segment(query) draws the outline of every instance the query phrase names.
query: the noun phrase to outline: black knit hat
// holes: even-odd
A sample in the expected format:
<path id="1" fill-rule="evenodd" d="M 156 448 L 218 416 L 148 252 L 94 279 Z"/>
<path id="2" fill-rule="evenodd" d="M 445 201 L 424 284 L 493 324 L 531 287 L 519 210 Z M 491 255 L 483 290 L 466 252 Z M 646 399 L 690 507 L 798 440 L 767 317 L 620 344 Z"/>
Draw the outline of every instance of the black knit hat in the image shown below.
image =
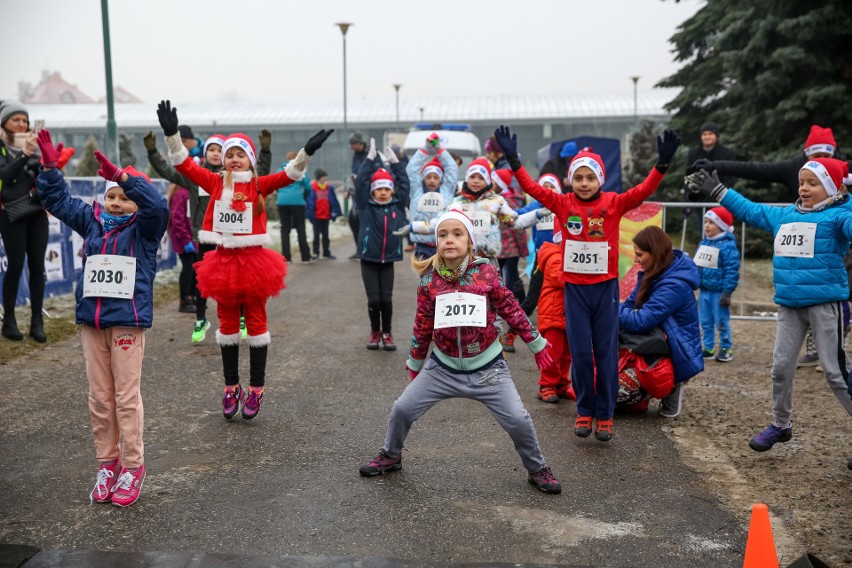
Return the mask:
<path id="1" fill-rule="evenodd" d="M 181 139 L 194 139 L 193 133 L 191 129 L 188 125 L 180 125 L 178 130 L 180 134 Z"/>
<path id="2" fill-rule="evenodd" d="M 700 126 L 700 134 L 706 131 L 709 131 L 713 133 L 718 137 L 720 133 L 719 128 L 717 124 L 713 122 L 706 122 Z"/>
<path id="3" fill-rule="evenodd" d="M 321 168 L 319 168 L 315 170 L 315 179 L 319 180 L 320 179 L 327 176 L 328 175 L 326 171 Z"/>
<path id="4" fill-rule="evenodd" d="M 364 144 L 366 143 L 363 136 L 361 132 L 356 130 L 350 133 L 348 140 L 348 144 Z"/>

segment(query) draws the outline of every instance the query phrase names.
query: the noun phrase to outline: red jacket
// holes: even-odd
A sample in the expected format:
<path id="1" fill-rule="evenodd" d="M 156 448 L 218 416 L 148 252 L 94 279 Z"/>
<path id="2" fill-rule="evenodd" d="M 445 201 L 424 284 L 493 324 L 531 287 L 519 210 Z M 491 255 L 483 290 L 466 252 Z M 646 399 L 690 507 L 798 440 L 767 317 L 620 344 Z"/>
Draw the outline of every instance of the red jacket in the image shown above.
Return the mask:
<path id="1" fill-rule="evenodd" d="M 523 166 L 513 173 L 524 191 L 529 194 L 554 213 L 563 236 L 561 248 L 564 259 L 566 242 L 607 243 L 607 266 L 606 273 L 592 273 L 562 272 L 562 281 L 577 284 L 592 284 L 607 281 L 618 277 L 619 237 L 619 229 L 621 217 L 653 194 L 664 176 L 654 167 L 642 183 L 622 193 L 608 192 L 600 192 L 599 197 L 591 202 L 581 201 L 574 193 L 558 194 L 537 184 L 529 175 Z"/>
<path id="2" fill-rule="evenodd" d="M 543 274 L 543 282 L 537 307 L 538 317 L 538 326 L 541 331 L 549 329 L 566 329 L 566 322 L 564 306 L 564 284 L 562 280 L 562 257 L 559 244 L 545 242 L 540 248 L 538 254 L 538 268 Z"/>
<path id="3" fill-rule="evenodd" d="M 494 323 L 497 313 L 502 317 L 535 354 L 545 348 L 547 342 L 531 324 L 512 293 L 503 284 L 496 269 L 485 259 L 478 259 L 471 262 L 463 276 L 456 282 L 448 282 L 434 270 L 421 277 L 417 298 L 417 308 L 408 366 L 412 370 L 419 371 L 426 357 L 431 341 L 435 343 L 434 355 L 447 366 L 461 370 L 471 371 L 479 368 L 499 356 L 502 349 Z M 434 329 L 436 296 L 453 292 L 463 292 L 486 297 L 486 327 L 458 327 Z"/>
<path id="4" fill-rule="evenodd" d="M 329 192 L 332 187 L 328 184 L 323 188 L 321 188 L 318 181 L 315 180 L 311 182 L 312 191 L 314 192 L 315 206 L 314 219 L 325 220 L 331 219 L 331 205 L 329 199 Z"/>

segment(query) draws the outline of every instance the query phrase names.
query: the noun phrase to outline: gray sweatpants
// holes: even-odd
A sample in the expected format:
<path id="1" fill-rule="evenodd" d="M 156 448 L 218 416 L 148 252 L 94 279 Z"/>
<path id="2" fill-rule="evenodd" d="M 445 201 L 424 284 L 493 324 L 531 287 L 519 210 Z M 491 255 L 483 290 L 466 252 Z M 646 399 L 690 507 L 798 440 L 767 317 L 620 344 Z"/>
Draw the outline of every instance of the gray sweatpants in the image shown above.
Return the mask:
<path id="1" fill-rule="evenodd" d="M 779 306 L 771 375 L 772 383 L 773 411 L 776 425 L 786 427 L 790 422 L 792 411 L 793 380 L 796 370 L 798 356 L 809 326 L 812 331 L 820 362 L 829 386 L 848 413 L 852 416 L 852 402 L 848 393 L 846 356 L 843 349 L 842 309 L 839 301 L 802 308 L 792 308 Z"/>
<path id="2" fill-rule="evenodd" d="M 417 376 L 394 403 L 388 421 L 388 429 L 383 449 L 387 455 L 394 457 L 400 455 L 405 440 L 414 422 L 439 401 L 449 398 L 468 398 L 484 403 L 512 440 L 525 468 L 531 472 L 539 471 L 546 465 L 538 443 L 536 432 L 530 416 L 524 407 L 504 360 L 500 360 L 485 370 L 467 374 L 450 372 L 429 357 Z"/>

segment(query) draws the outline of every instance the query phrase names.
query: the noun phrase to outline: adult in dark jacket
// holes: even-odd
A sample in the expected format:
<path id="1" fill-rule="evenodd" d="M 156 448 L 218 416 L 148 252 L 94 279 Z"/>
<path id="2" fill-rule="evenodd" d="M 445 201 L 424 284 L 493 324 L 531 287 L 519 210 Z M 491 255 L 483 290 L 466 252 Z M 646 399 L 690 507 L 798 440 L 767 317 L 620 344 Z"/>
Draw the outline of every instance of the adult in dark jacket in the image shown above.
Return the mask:
<path id="1" fill-rule="evenodd" d="M 718 125 L 713 122 L 705 122 L 700 129 L 700 135 L 701 143 L 694 147 L 690 148 L 688 153 L 687 164 L 692 165 L 697 161 L 702 159 L 712 161 L 732 161 L 736 159 L 736 155 L 734 151 L 719 143 L 718 141 L 720 133 Z M 728 175 L 726 176 L 720 175 L 720 180 L 728 187 L 732 187 L 736 181 L 735 177 Z"/>
<path id="2" fill-rule="evenodd" d="M 39 172 L 39 162 L 35 132 L 30 129 L 28 112 L 24 106 L 17 101 L 7 100 L 0 105 L 0 233 L 6 253 L 8 263 L 3 282 L 3 313 L 2 336 L 8 339 L 18 341 L 23 339 L 23 335 L 18 328 L 15 313 L 16 299 L 26 256 L 29 270 L 29 288 L 31 307 L 31 321 L 29 335 L 39 342 L 46 342 L 43 324 L 42 311 L 45 286 L 44 260 L 48 241 L 48 217 L 43 209 L 11 222 L 5 209 L 8 204 L 32 194 L 36 178 Z"/>
<path id="3" fill-rule="evenodd" d="M 669 418 L 675 418 L 680 412 L 684 383 L 704 369 L 698 313 L 694 292 L 699 286 L 699 272 L 690 257 L 680 250 L 674 250 L 670 237 L 660 227 L 650 226 L 638 232 L 633 239 L 637 262 L 642 269 L 639 273 L 636 286 L 626 301 L 621 305 L 619 313 L 619 326 L 624 331 L 637 334 L 648 332 L 658 325 L 663 329 L 670 349 L 674 372 L 675 390 L 661 401 L 660 415 Z"/>
<path id="4" fill-rule="evenodd" d="M 569 140 L 563 144 L 558 155 L 547 160 L 540 171 L 540 175 L 551 174 L 555 175 L 561 182 L 564 192 L 570 191 L 571 181 L 568 174 L 570 163 L 573 158 L 579 151 L 577 145 L 574 141 Z"/>
<path id="5" fill-rule="evenodd" d="M 700 159 L 691 164 L 697 168 L 709 171 L 715 169 L 719 176 L 727 175 L 750 180 L 783 184 L 787 190 L 789 202 L 794 202 L 799 198 L 798 191 L 799 184 L 798 177 L 801 167 L 808 161 L 816 158 L 835 157 L 846 160 L 844 156 L 836 156 L 837 145 L 830 128 L 823 128 L 818 125 L 812 125 L 802 153 L 794 158 L 787 160 L 769 163 Z"/>
<path id="6" fill-rule="evenodd" d="M 344 180 L 345 186 L 345 198 L 353 198 L 353 205 L 348 212 L 348 223 L 356 245 L 356 252 L 348 258 L 351 260 L 358 260 L 358 238 L 360 225 L 359 216 L 355 199 L 355 178 L 358 174 L 361 168 L 362 163 L 367 159 L 367 145 L 365 139 L 360 131 L 354 131 L 349 136 L 348 141 L 353 153 L 351 168 L 351 176 L 348 181 Z"/>

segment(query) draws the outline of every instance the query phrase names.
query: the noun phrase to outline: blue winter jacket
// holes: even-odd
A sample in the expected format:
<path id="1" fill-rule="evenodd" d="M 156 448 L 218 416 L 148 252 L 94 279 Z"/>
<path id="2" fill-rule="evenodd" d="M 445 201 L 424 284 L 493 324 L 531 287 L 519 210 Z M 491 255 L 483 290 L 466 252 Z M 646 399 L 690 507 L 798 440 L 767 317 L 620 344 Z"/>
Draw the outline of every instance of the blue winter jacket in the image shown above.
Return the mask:
<path id="1" fill-rule="evenodd" d="M 699 286 L 699 273 L 692 260 L 683 251 L 675 249 L 673 262 L 668 269 L 657 277 L 652 285 L 648 300 L 638 309 L 634 309 L 636 294 L 644 276 L 644 271 L 639 273 L 636 286 L 626 301 L 620 306 L 619 323 L 621 329 L 631 333 L 641 333 L 649 331 L 656 326 L 660 325 L 665 333 L 671 354 L 676 384 L 684 382 L 704 370 L 698 312 L 694 292 Z"/>
<path id="2" fill-rule="evenodd" d="M 717 268 L 697 267 L 700 275 L 700 289 L 715 292 L 722 292 L 731 296 L 738 285 L 740 266 L 740 255 L 734 235 L 726 232 L 714 241 L 705 237 L 699 242 L 699 247 L 706 246 L 719 249 Z"/>
<path id="3" fill-rule="evenodd" d="M 454 198 L 458 176 L 458 166 L 448 151 L 440 151 L 438 157 L 444 172 L 440 187 L 436 192 L 425 192 L 421 172 L 423 166 L 431 160 L 432 156 L 422 150 L 418 150 L 405 167 L 410 186 L 410 205 L 409 209 L 411 221 L 424 221 L 428 223 L 442 213 Z M 442 202 L 437 211 L 419 211 L 419 206 L 421 198 L 428 193 L 433 197 L 439 196 Z M 426 234 L 410 233 L 409 238 L 412 242 L 428 244 L 432 246 L 436 245 L 434 234 Z"/>
<path id="4" fill-rule="evenodd" d="M 390 164 L 390 171 L 394 179 L 394 190 L 392 199 L 387 204 L 379 204 L 373 200 L 370 189 L 372 174 L 382 166 L 381 158 L 377 157 L 372 162 L 367 159 L 362 161 L 355 183 L 355 202 L 360 218 L 360 223 L 357 246 L 358 253 L 361 260 L 382 263 L 400 261 L 403 257 L 403 239 L 391 233 L 407 225 L 404 203 L 408 202 L 409 183 L 402 164 Z"/>
<path id="5" fill-rule="evenodd" d="M 728 189 L 721 202 L 732 214 L 746 223 L 770 232 L 776 237 L 782 225 L 790 223 L 814 223 L 816 227 L 813 258 L 773 255 L 773 277 L 775 288 L 774 303 L 791 308 L 799 308 L 826 303 L 846 300 L 849 295 L 848 275 L 843 260 L 852 240 L 852 211 L 848 206 L 848 196 L 839 194 L 836 200 L 818 211 L 800 212 L 796 205 L 776 207 L 755 203 L 740 195 L 736 190 Z"/>
<path id="6" fill-rule="evenodd" d="M 300 205 L 305 206 L 307 197 L 311 191 L 310 178 L 306 172 L 304 177 L 300 180 L 277 190 L 277 206 L 296 206 Z M 283 162 L 279 171 L 284 170 L 288 162 Z"/>
<path id="7" fill-rule="evenodd" d="M 553 242 L 553 230 L 540 230 L 536 228 L 536 225 L 532 225 L 532 233 L 535 251 L 538 251 L 541 246 L 546 242 Z M 531 202 L 517 211 L 519 215 L 523 214 L 543 208 L 543 205 L 534 199 Z"/>
<path id="8" fill-rule="evenodd" d="M 157 266 L 157 251 L 167 227 L 169 212 L 167 201 L 151 184 L 141 177 L 128 176 L 128 180 L 120 184 L 124 192 L 139 208 L 131 221 L 106 233 L 99 219 L 102 207 L 96 202 L 92 206 L 70 194 L 66 181 L 57 169 L 41 172 L 37 179 L 38 195 L 48 211 L 84 238 L 84 261 L 89 255 L 110 254 L 136 257 L 137 261 L 134 293 L 132 299 L 121 299 L 101 297 L 83 297 L 83 274 L 76 284 L 76 323 L 100 329 L 112 327 L 132 327 L 151 328 L 153 318 L 153 289 Z"/>

